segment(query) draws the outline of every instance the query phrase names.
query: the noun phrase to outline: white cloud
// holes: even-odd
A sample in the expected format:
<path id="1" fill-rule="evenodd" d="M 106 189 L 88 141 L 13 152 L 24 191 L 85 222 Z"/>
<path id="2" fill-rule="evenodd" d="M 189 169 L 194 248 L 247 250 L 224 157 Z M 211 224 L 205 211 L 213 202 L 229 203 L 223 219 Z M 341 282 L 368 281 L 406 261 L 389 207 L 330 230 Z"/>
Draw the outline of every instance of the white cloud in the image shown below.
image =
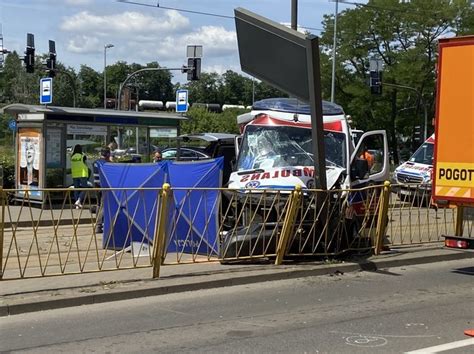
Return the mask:
<path id="1" fill-rule="evenodd" d="M 67 32 L 82 33 L 94 33 L 102 36 L 109 35 L 120 35 L 129 38 L 133 38 L 137 36 L 148 36 L 154 33 L 165 33 L 180 32 L 188 28 L 189 24 L 189 19 L 174 11 L 166 11 L 162 17 L 157 17 L 151 16 L 137 12 L 126 12 L 119 14 L 101 16 L 92 14 L 86 11 L 83 11 L 71 17 L 65 18 L 61 24 L 60 29 Z"/>
<path id="2" fill-rule="evenodd" d="M 74 37 L 68 41 L 67 48 L 70 51 L 74 53 L 80 53 L 84 54 L 97 52 L 99 50 L 103 50 L 103 43 L 97 37 L 93 37 L 85 35 L 74 36 Z"/>
<path id="3" fill-rule="evenodd" d="M 220 75 L 224 74 L 226 71 L 231 70 L 235 72 L 240 72 L 240 66 L 236 65 L 235 65 L 234 65 L 212 64 L 214 65 L 205 65 L 202 67 L 202 71 L 207 72 L 214 72 Z"/>
<path id="4" fill-rule="evenodd" d="M 94 1 L 92 0 L 66 0 L 66 2 L 68 5 L 79 6 L 88 5 L 92 3 Z"/>
<path id="5" fill-rule="evenodd" d="M 224 56 L 236 51 L 237 49 L 237 39 L 235 31 L 229 31 L 222 27 L 210 26 L 203 26 L 195 33 L 190 33 L 185 35 L 180 38 L 188 44 L 202 44 L 204 53 L 207 53 L 214 56 Z"/>
<path id="6" fill-rule="evenodd" d="M 60 27 L 67 38 L 66 45 L 67 51 L 75 55 L 80 54 L 88 61 L 86 64 L 100 67 L 101 54 L 106 43 L 112 43 L 116 46 L 110 53 L 110 64 L 118 60 L 143 64 L 155 61 L 166 67 L 180 67 L 186 63 L 186 45 L 203 45 L 202 71 L 214 71 L 221 74 L 227 70 L 239 71 L 238 62 L 237 40 L 235 31 L 227 29 L 222 26 L 214 26 L 208 25 L 195 28 L 189 28 L 189 20 L 175 11 L 168 11 L 157 18 L 144 13 L 134 12 L 125 12 L 120 14 L 101 16 L 87 12 L 80 12 L 71 17 L 64 19 Z"/>
<path id="7" fill-rule="evenodd" d="M 185 58 L 185 50 L 187 45 L 203 45 L 203 57 L 221 57 L 235 54 L 237 50 L 237 46 L 236 35 L 234 31 L 229 31 L 222 27 L 210 26 L 203 26 L 195 32 L 185 34 L 177 36 L 168 36 L 158 43 L 160 44 L 156 46 L 155 53 L 159 58 L 168 59 L 180 57 L 181 58 Z"/>

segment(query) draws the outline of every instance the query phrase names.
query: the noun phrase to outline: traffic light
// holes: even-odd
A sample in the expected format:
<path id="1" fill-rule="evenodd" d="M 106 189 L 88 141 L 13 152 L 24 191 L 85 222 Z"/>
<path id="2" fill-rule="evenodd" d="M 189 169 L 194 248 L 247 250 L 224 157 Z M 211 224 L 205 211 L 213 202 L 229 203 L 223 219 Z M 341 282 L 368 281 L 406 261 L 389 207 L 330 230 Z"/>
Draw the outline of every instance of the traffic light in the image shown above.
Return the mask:
<path id="1" fill-rule="evenodd" d="M 193 79 L 191 80 L 199 80 L 201 75 L 201 58 L 194 58 L 194 62 Z"/>
<path id="2" fill-rule="evenodd" d="M 188 58 L 188 65 L 187 65 L 189 69 L 187 71 L 187 79 L 188 81 L 192 81 L 199 80 L 201 75 L 201 58 Z"/>
<path id="3" fill-rule="evenodd" d="M 24 60 L 26 68 L 26 72 L 29 73 L 34 73 L 35 53 L 34 39 L 34 35 L 28 32 L 27 37 L 27 43 Z"/>
<path id="4" fill-rule="evenodd" d="M 380 71 L 370 71 L 370 86 L 371 94 L 380 95 L 382 94 L 382 72 Z"/>
<path id="5" fill-rule="evenodd" d="M 46 63 L 47 70 L 48 72 L 48 76 L 52 78 L 56 75 L 56 58 L 55 41 L 49 40 L 49 58 L 47 58 Z"/>
<path id="6" fill-rule="evenodd" d="M 413 136 L 413 141 L 419 143 L 422 141 L 422 135 L 421 128 L 423 128 L 419 125 L 415 126 L 414 125 Z"/>

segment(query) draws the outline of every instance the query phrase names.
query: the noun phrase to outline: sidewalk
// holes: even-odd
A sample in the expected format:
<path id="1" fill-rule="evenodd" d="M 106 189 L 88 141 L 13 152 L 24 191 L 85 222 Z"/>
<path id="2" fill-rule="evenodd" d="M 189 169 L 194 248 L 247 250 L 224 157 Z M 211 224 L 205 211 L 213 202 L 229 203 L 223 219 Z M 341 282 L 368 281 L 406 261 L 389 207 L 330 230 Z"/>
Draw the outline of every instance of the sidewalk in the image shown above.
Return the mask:
<path id="1" fill-rule="evenodd" d="M 161 278 L 152 280 L 152 268 L 145 268 L 113 271 L 30 279 L 0 281 L 0 316 L 4 316 L 37 311 L 151 296 L 167 294 L 276 280 L 359 271 L 375 271 L 384 268 L 469 258 L 474 258 L 474 252 L 447 249 L 437 244 L 428 246 L 414 246 L 394 249 L 379 256 L 366 259 L 340 262 L 328 262 L 318 261 L 302 263 L 288 262 L 280 267 L 270 264 L 248 264 L 222 265 L 218 263 L 207 263 L 180 265 L 166 265 L 161 267 Z"/>

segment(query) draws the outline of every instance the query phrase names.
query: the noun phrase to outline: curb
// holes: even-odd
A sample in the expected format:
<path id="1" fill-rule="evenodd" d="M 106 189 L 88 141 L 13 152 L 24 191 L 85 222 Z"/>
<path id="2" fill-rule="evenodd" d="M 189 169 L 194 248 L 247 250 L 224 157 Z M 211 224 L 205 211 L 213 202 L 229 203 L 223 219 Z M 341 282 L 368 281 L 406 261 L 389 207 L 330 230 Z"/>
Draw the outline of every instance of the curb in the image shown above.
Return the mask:
<path id="1" fill-rule="evenodd" d="M 33 220 L 24 220 L 16 222 L 4 222 L 4 228 L 7 229 L 15 227 L 20 228 L 31 227 L 32 225 L 36 227 L 40 226 L 44 227 L 61 226 L 65 226 L 83 224 L 90 224 L 91 222 L 95 222 L 95 217 L 91 219 L 92 218 L 63 219 L 57 221 L 53 220 L 41 220 L 37 221 Z"/>
<path id="2" fill-rule="evenodd" d="M 19 304 L 5 305 L 0 305 L 0 317 L 25 313 L 78 306 L 133 299 L 143 297 L 162 295 L 240 285 L 271 281 L 282 280 L 333 274 L 337 272 L 345 273 L 359 271 L 375 272 L 380 269 L 384 268 L 432 263 L 442 261 L 450 261 L 470 258 L 474 258 L 474 253 L 460 251 L 455 253 L 398 259 L 375 259 L 371 261 L 365 261 L 358 263 L 352 263 L 325 265 L 315 265 L 305 269 L 281 269 L 276 268 L 270 269 L 268 273 L 245 276 L 236 276 L 223 279 L 217 279 L 200 281 L 183 284 L 168 285 L 164 284 L 142 289 L 125 290 L 89 295 L 74 296 L 63 298 Z"/>

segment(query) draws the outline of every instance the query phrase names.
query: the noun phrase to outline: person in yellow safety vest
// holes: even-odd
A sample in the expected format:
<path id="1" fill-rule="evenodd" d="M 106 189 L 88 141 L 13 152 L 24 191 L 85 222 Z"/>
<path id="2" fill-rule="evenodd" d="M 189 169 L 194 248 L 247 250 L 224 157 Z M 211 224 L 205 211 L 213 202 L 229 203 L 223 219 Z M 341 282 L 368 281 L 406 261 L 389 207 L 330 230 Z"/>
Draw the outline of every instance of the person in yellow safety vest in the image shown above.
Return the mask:
<path id="1" fill-rule="evenodd" d="M 83 154 L 81 145 L 77 144 L 74 148 L 71 157 L 71 171 L 73 182 L 74 188 L 86 188 L 89 175 L 89 171 L 88 167 L 86 163 L 87 158 L 85 154 Z M 74 192 L 75 204 L 76 209 L 82 208 L 82 203 L 84 199 L 85 194 L 84 190 L 80 192 L 75 190 Z"/>

